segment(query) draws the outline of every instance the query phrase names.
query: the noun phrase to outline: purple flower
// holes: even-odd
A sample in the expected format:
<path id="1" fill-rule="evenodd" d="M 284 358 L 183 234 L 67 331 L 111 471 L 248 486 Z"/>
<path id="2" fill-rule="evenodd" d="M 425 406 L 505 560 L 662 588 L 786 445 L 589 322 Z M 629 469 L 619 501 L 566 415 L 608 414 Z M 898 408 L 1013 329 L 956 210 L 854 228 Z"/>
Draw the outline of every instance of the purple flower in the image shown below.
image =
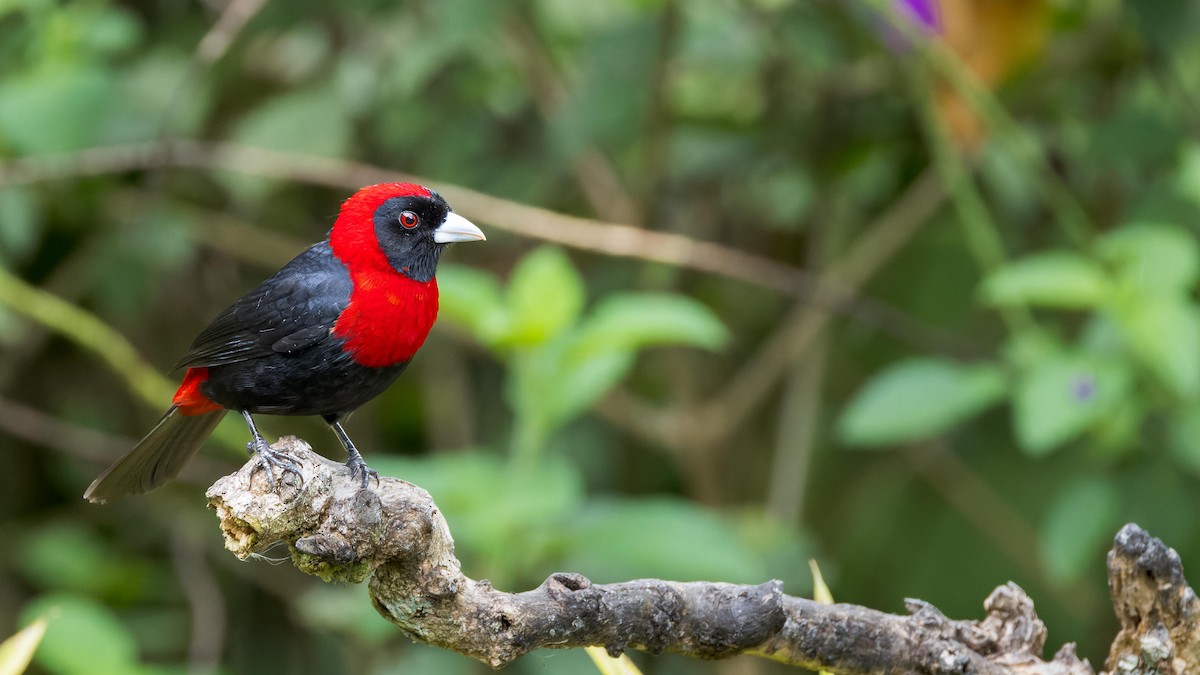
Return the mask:
<path id="1" fill-rule="evenodd" d="M 1094 377 L 1089 374 L 1082 374 L 1075 379 L 1072 388 L 1072 394 L 1076 401 L 1080 403 L 1086 403 L 1091 401 L 1095 394 L 1095 382 Z"/>
<path id="2" fill-rule="evenodd" d="M 906 20 L 923 35 L 929 36 L 942 35 L 942 20 L 938 0 L 890 0 L 894 16 L 875 15 L 872 21 L 875 25 L 874 29 L 890 51 L 901 54 L 909 52 L 912 47 L 911 41 L 906 37 L 906 32 L 899 29 L 892 23 L 897 20 Z"/>
<path id="3" fill-rule="evenodd" d="M 897 13 L 910 19 L 912 23 L 919 26 L 925 33 L 936 34 L 941 32 L 941 18 L 937 0 L 893 0 L 893 7 Z"/>

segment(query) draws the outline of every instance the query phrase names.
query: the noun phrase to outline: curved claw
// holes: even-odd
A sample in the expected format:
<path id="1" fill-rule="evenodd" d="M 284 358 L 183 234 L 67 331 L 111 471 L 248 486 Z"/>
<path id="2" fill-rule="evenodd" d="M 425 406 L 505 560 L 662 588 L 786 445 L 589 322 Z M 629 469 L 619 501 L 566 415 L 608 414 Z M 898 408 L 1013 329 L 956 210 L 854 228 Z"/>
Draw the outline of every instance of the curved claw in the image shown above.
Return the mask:
<path id="1" fill-rule="evenodd" d="M 370 468 L 359 455 L 354 455 L 349 458 L 345 465 L 350 469 L 352 478 L 360 475 L 361 489 L 367 489 L 369 483 L 369 479 L 373 478 L 378 486 L 380 479 L 378 472 Z"/>
<path id="2" fill-rule="evenodd" d="M 281 477 L 290 471 L 303 483 L 303 476 L 301 472 L 301 465 L 291 457 L 271 449 L 270 445 L 262 437 L 247 443 L 247 449 L 257 460 L 257 468 L 263 469 L 266 473 L 269 486 L 272 492 L 278 492 L 275 476 L 275 469 L 281 470 Z M 250 476 L 253 477 L 253 470 Z"/>

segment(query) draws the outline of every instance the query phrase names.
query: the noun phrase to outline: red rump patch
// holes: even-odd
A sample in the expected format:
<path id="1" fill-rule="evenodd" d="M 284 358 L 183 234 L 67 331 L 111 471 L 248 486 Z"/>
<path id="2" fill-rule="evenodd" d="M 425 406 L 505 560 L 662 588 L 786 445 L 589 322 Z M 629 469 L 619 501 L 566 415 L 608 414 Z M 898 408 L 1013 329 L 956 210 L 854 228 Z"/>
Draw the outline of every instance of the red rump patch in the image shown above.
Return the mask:
<path id="1" fill-rule="evenodd" d="M 207 367 L 188 368 L 181 384 L 174 397 L 172 402 L 181 413 L 186 416 L 195 416 L 221 410 L 222 406 L 212 401 L 201 392 L 200 385 L 207 380 L 209 375 Z"/>
<path id="2" fill-rule="evenodd" d="M 331 249 L 350 271 L 353 285 L 349 304 L 335 323 L 332 333 L 346 341 L 345 348 L 357 363 L 366 367 L 387 367 L 410 360 L 425 340 L 436 318 L 438 309 L 438 290 L 435 278 L 419 283 L 392 268 L 375 235 L 374 213 L 388 198 L 413 196 L 430 197 L 429 189 L 410 183 L 384 183 L 363 188 L 344 202 L 330 235 Z"/>

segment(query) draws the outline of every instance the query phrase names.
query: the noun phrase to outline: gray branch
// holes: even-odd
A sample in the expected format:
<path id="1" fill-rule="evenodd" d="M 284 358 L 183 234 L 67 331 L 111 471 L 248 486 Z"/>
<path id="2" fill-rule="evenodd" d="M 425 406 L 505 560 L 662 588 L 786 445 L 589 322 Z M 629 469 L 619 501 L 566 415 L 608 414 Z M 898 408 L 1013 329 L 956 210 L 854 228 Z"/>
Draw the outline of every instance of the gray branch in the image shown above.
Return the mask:
<path id="1" fill-rule="evenodd" d="M 648 579 L 596 585 L 577 573 L 557 573 L 531 592 L 507 593 L 463 575 L 448 525 L 425 489 L 387 476 L 369 490 L 362 490 L 344 466 L 317 455 L 301 440 L 286 436 L 273 446 L 300 462 L 301 475 L 282 475 L 278 493 L 270 491 L 264 472 L 253 461 L 208 489 L 209 504 L 217 511 L 228 549 L 243 559 L 280 541 L 288 542 L 296 568 L 329 581 L 369 582 L 371 602 L 382 615 L 414 639 L 455 651 L 499 668 L 533 649 L 602 646 L 614 655 L 628 649 L 714 659 L 747 653 L 802 667 L 842 673 L 944 673 L 1094 675 L 1092 667 L 1067 644 L 1048 662 L 1041 658 L 1047 630 L 1035 613 L 1032 600 L 1012 582 L 999 587 L 985 600 L 983 621 L 951 620 L 927 602 L 908 600 L 909 615 L 894 615 L 851 604 L 824 605 L 784 594 L 779 580 L 749 587 L 715 582 L 678 582 Z M 1124 625 L 1107 665 L 1122 672 L 1195 672 L 1197 599 L 1187 586 L 1175 553 L 1133 525 L 1123 529 L 1110 556 L 1114 602 Z"/>

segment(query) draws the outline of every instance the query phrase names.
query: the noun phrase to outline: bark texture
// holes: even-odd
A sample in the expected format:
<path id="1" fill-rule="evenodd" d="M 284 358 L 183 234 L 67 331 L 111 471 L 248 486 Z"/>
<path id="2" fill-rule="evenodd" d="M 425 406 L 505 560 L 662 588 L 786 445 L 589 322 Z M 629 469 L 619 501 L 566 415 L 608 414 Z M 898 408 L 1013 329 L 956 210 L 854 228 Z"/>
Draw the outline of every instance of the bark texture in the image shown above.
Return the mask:
<path id="1" fill-rule="evenodd" d="M 576 573 L 554 573 L 536 589 L 519 593 L 504 592 L 462 574 L 448 525 L 425 489 L 388 476 L 364 491 L 344 466 L 315 454 L 304 441 L 286 436 L 272 447 L 297 459 L 302 472 L 278 477 L 279 491 L 271 492 L 263 470 L 252 461 L 236 473 L 218 480 L 208 491 L 209 504 L 217 511 L 228 549 L 243 559 L 280 541 L 288 543 L 296 567 L 327 581 L 368 581 L 371 600 L 380 613 L 414 639 L 461 653 L 498 668 L 534 649 L 601 645 L 614 654 L 629 649 L 713 659 L 748 653 L 803 667 L 841 673 L 947 673 L 1093 675 L 1095 671 L 1066 644 L 1049 662 L 1042 658 L 1047 629 L 1037 616 L 1031 599 L 1012 582 L 997 588 L 985 601 L 986 618 L 980 621 L 951 620 L 927 602 L 908 600 L 909 615 L 894 615 L 850 604 L 824 605 L 784 594 L 781 582 L 771 580 L 756 586 L 646 579 L 599 585 Z M 1186 586 L 1177 555 L 1132 524 L 1121 531 L 1109 559 L 1113 600 L 1123 625 L 1107 667 L 1127 674 L 1197 672 L 1196 595 Z"/>
<path id="2" fill-rule="evenodd" d="M 1200 602 L 1185 578 L 1182 564 L 1177 552 L 1132 523 L 1121 528 L 1108 555 L 1108 569 L 1110 594 L 1121 628 L 1111 646 L 1106 666 L 1107 672 L 1124 675 L 1182 675 L 1200 673 Z"/>

